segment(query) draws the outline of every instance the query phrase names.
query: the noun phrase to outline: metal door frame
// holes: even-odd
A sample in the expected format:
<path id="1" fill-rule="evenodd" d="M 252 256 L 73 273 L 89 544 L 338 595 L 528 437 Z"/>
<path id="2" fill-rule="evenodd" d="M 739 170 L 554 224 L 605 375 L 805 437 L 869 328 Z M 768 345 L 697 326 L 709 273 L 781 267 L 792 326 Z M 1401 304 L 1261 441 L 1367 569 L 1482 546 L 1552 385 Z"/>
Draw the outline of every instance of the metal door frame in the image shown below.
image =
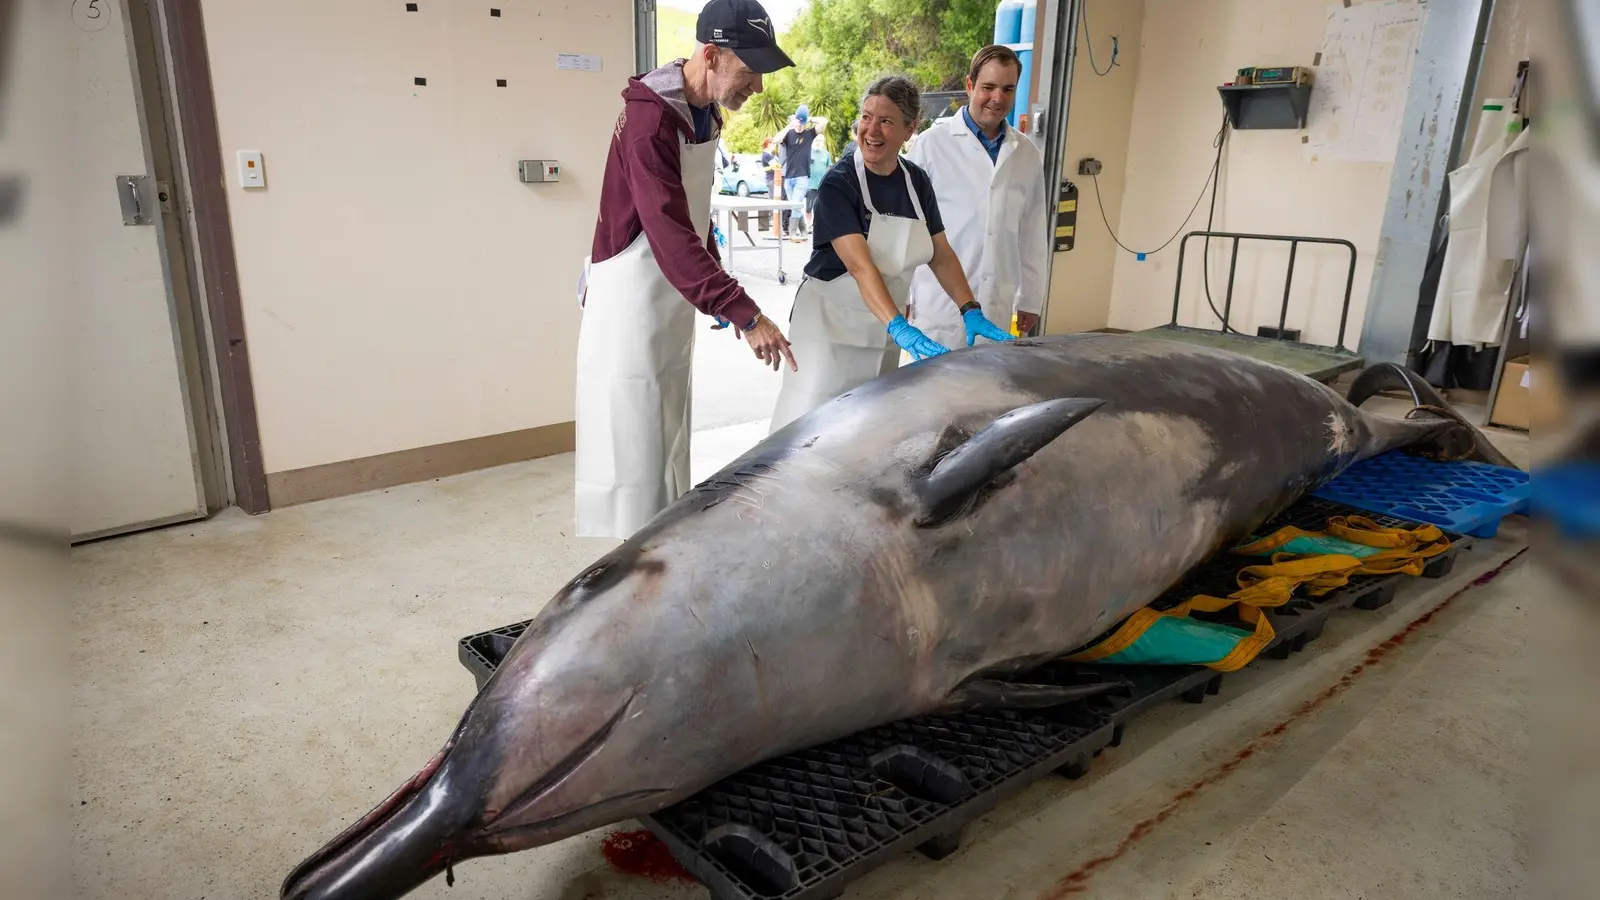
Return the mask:
<path id="1" fill-rule="evenodd" d="M 240 287 L 227 198 L 226 178 L 200 0 L 121 0 L 126 7 L 135 7 L 142 15 L 130 17 L 151 45 L 152 107 L 163 109 L 162 125 L 173 152 L 175 198 L 179 205 L 186 266 L 182 271 L 191 301 L 188 308 L 201 361 L 200 372 L 214 450 L 223 465 L 219 467 L 222 505 L 236 505 L 251 515 L 270 511 L 240 294 Z"/>
<path id="2" fill-rule="evenodd" d="M 1043 221 L 1036 224 L 1050 235 L 1052 250 L 1045 272 L 1044 298 L 1036 331 L 1041 335 L 1048 333 L 1051 289 L 1057 252 L 1054 248 L 1055 223 L 1061 182 L 1064 177 L 1064 159 L 1074 70 L 1077 58 L 1078 28 L 1083 0 L 1040 0 L 1048 4 L 1045 10 L 1048 54 L 1035 51 L 1035 60 L 1046 59 L 1047 63 L 1037 68 L 1040 84 L 1048 78 L 1049 88 L 1041 107 L 1045 114 L 1044 169 L 1048 201 Z"/>
<path id="3" fill-rule="evenodd" d="M 640 74 L 652 71 L 657 67 L 657 0 L 635 0 L 634 32 L 635 36 L 635 71 Z"/>

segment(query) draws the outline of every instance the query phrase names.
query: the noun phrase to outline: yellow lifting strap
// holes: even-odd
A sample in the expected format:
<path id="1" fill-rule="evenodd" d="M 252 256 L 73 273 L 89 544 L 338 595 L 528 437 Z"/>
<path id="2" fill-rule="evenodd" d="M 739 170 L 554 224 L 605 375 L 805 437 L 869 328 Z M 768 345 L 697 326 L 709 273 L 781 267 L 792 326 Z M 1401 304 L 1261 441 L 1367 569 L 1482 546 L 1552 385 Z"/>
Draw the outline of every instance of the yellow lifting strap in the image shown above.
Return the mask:
<path id="1" fill-rule="evenodd" d="M 1241 639 L 1228 655 L 1204 664 L 1220 672 L 1235 671 L 1252 661 L 1276 637 L 1264 609 L 1282 606 L 1291 600 L 1295 589 L 1303 585 L 1311 596 L 1322 596 L 1347 584 L 1354 575 L 1421 574 L 1428 560 L 1450 549 L 1450 542 L 1436 526 L 1425 524 L 1410 528 L 1384 527 L 1363 516 L 1337 516 L 1329 518 L 1326 532 L 1309 532 L 1289 525 L 1259 540 L 1233 548 L 1235 555 L 1271 555 L 1271 563 L 1243 567 L 1235 577 L 1240 588 L 1225 598 L 1197 594 L 1173 608 L 1161 611 L 1148 607 L 1138 610 L 1105 640 L 1067 659 L 1077 662 L 1095 662 L 1128 649 L 1163 617 L 1186 618 L 1193 611 L 1216 613 L 1234 607 L 1239 620 L 1254 627 L 1253 633 Z M 1297 554 L 1274 551 L 1297 537 L 1323 538 L 1330 535 L 1355 544 L 1383 548 L 1381 552 L 1360 558 L 1342 553 Z"/>

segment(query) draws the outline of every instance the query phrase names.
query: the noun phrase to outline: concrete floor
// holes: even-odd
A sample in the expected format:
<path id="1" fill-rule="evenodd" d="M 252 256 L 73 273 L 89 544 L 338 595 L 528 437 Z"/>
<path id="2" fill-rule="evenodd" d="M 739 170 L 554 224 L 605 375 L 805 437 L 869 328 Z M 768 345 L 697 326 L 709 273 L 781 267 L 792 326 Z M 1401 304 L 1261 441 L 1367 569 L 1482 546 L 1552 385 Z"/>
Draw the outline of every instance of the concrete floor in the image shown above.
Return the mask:
<path id="1" fill-rule="evenodd" d="M 729 330 L 710 331 L 711 319 L 700 315 L 694 355 L 692 410 L 695 431 L 713 429 L 767 419 L 775 404 L 781 381 L 780 373 L 764 369 L 746 344 Z M 791 306 L 809 251 L 809 245 L 787 244 L 783 256 L 784 270 L 792 276 L 785 286 L 775 281 L 778 257 L 775 240 L 760 237 L 756 246 L 750 248 L 739 234 L 731 270 L 761 308 L 763 313 L 788 335 Z"/>
<path id="2" fill-rule="evenodd" d="M 613 544 L 573 537 L 570 454 L 253 517 L 230 511 L 210 521 L 86 545 L 73 553 L 73 895 L 83 898 L 266 898 L 296 863 L 387 794 L 438 749 L 472 695 L 474 683 L 456 659 L 456 638 L 530 617 L 567 580 Z M 1069 876 L 1096 858 L 1126 851 L 1089 872 L 1082 893 L 1103 898 L 1518 897 L 1528 894 L 1527 787 L 1527 573 L 1520 560 L 1492 583 L 1466 591 L 1409 640 L 1276 737 L 1251 743 L 1326 689 L 1396 631 L 1526 545 L 1525 524 L 1515 518 L 1467 554 L 1447 580 L 1409 582 L 1390 608 L 1337 614 L 1322 639 L 1288 662 L 1263 660 L 1228 678 L 1222 694 L 1199 708 L 1174 702 L 1151 712 L 1082 780 L 1040 782 L 975 825 L 962 852 L 938 864 L 909 853 L 849 889 L 851 899 L 1050 898 L 1065 896 Z M 703 888 L 656 884 L 611 872 L 599 854 L 597 832 L 537 850 L 459 865 L 454 889 L 436 879 L 413 896 L 476 900 L 704 897 Z M 766 432 L 759 419 L 701 432 L 695 440 L 697 476 L 714 470 Z M 1525 460 L 1526 436 L 1496 432 L 1495 442 Z M 1256 751 L 1224 778 L 1215 771 L 1248 745 Z M 1130 842 L 1129 832 L 1154 815 L 1164 819 Z M 1200 780 L 1210 785 L 1184 801 L 1174 799 Z"/>

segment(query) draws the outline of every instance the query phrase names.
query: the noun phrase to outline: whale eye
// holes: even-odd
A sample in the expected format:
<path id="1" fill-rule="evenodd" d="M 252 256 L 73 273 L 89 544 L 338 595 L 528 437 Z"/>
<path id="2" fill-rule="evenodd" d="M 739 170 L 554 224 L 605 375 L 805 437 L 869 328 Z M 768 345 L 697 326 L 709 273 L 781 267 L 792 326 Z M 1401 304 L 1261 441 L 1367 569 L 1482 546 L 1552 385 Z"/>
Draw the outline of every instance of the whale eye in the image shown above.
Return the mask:
<path id="1" fill-rule="evenodd" d="M 616 563 L 609 560 L 603 560 L 578 573 L 578 578 L 574 578 L 570 588 L 576 593 L 581 590 L 585 593 L 593 593 L 602 587 L 608 581 L 611 570 L 616 569 Z"/>
<path id="2" fill-rule="evenodd" d="M 614 567 L 614 563 L 607 561 L 603 561 L 593 565 L 576 577 L 573 582 L 572 587 L 579 589 L 591 589 Z"/>
<path id="3" fill-rule="evenodd" d="M 601 561 L 589 567 L 569 582 L 558 594 L 553 601 L 557 609 L 569 609 L 597 595 L 601 587 L 610 580 L 610 575 L 615 565 L 612 561 Z"/>

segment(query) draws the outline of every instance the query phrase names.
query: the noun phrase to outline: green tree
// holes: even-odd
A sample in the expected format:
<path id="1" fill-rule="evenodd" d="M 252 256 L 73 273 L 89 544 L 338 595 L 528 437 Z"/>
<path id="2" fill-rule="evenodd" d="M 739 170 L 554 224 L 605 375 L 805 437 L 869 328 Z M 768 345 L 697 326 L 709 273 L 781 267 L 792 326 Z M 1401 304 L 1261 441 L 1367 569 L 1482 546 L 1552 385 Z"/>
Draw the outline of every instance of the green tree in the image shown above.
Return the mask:
<path id="1" fill-rule="evenodd" d="M 813 0 L 779 41 L 797 65 L 766 77 L 762 93 L 752 96 L 741 111 L 728 115 L 723 139 L 734 153 L 759 153 L 761 140 L 779 133 L 800 103 L 805 103 L 813 117 L 827 120 L 825 139 L 835 157 L 851 139 L 861 93 L 874 78 L 884 74 L 905 74 L 926 91 L 960 90 L 972 55 L 991 40 L 996 0 Z M 692 15 L 663 6 L 658 8 L 658 55 L 662 61 L 686 54 L 685 41 L 692 48 Z"/>
<path id="2" fill-rule="evenodd" d="M 678 58 L 686 58 L 694 53 L 697 13 L 670 6 L 658 4 L 656 14 L 656 58 L 658 64 L 664 64 Z"/>
<path id="3" fill-rule="evenodd" d="M 840 150 L 850 139 L 861 93 L 876 76 L 894 73 L 905 74 L 925 90 L 960 90 L 972 55 L 992 38 L 996 0 L 813 0 L 782 40 L 796 62 L 797 99 L 807 103 L 812 113 L 829 118 L 829 147 Z"/>

